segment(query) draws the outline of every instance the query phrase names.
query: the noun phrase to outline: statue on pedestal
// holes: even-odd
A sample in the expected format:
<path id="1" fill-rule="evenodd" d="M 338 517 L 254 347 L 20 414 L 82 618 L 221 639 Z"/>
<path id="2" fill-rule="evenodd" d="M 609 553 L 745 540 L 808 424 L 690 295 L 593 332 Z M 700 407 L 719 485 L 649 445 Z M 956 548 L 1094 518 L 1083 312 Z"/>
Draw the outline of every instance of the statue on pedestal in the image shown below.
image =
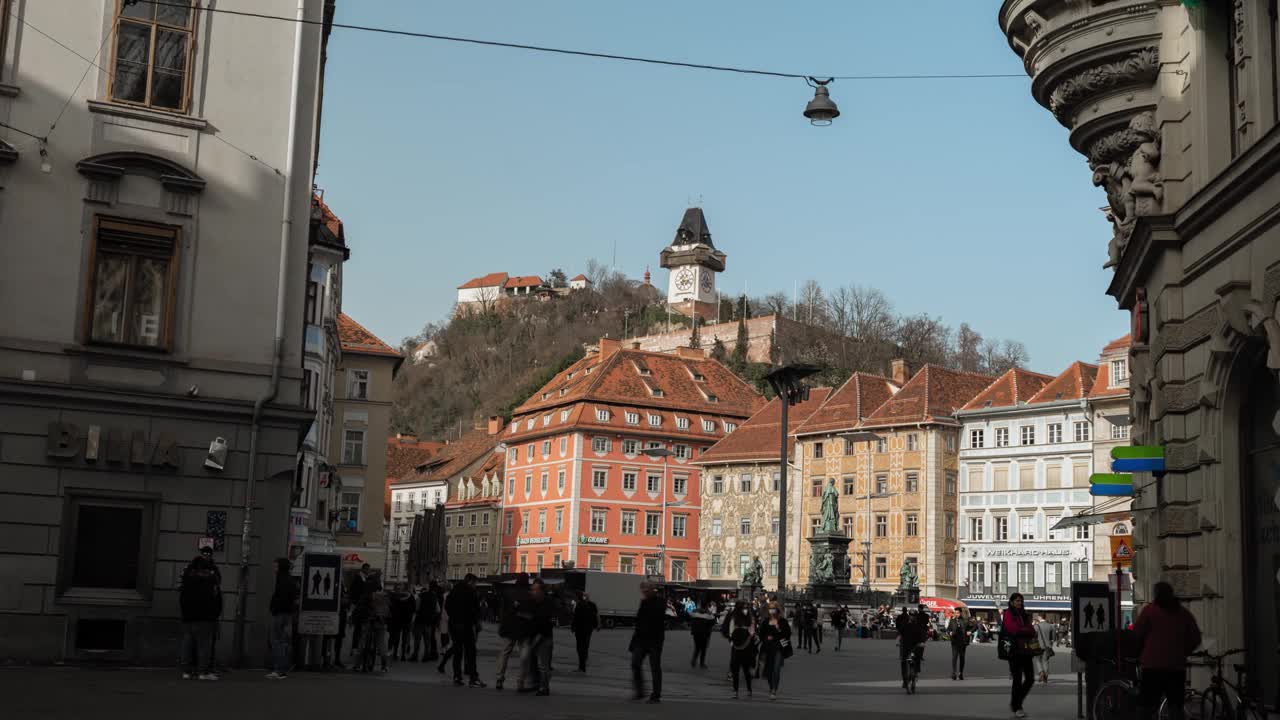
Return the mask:
<path id="1" fill-rule="evenodd" d="M 913 565 L 904 560 L 900 570 L 900 588 L 913 588 L 918 587 L 919 583 L 918 575 Z"/>
<path id="2" fill-rule="evenodd" d="M 741 585 L 748 587 L 758 587 L 762 586 L 763 578 L 763 566 L 758 555 L 754 559 L 751 566 L 744 575 L 742 579 Z"/>
<path id="3" fill-rule="evenodd" d="M 821 507 L 821 521 L 820 532 L 836 534 L 841 532 L 839 524 L 839 510 L 838 505 L 839 493 L 836 487 L 835 480 L 831 479 L 822 494 Z"/>

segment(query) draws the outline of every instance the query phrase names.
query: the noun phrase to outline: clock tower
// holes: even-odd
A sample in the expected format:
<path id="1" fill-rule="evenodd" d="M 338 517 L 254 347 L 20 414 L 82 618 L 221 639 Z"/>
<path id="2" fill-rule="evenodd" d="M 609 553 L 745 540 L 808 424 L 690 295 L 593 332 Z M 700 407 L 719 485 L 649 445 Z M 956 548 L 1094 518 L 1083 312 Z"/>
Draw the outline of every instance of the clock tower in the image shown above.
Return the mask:
<path id="1" fill-rule="evenodd" d="M 690 317 L 697 315 L 705 319 L 714 317 L 717 299 L 716 284 L 716 273 L 724 271 L 726 255 L 715 248 L 701 208 L 689 208 L 685 212 L 672 243 L 660 252 L 660 266 L 669 270 L 668 293 L 667 301 L 672 309 Z"/>

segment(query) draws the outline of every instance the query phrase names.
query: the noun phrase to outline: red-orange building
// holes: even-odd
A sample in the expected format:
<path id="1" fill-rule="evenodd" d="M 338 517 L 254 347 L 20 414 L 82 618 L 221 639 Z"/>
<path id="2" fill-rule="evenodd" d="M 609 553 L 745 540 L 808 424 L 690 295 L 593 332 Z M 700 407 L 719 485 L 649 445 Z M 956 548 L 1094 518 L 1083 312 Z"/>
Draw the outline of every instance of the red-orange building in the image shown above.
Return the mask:
<path id="1" fill-rule="evenodd" d="M 502 438 L 507 447 L 501 538 L 501 570 L 531 572 L 572 561 L 579 567 L 640 574 L 663 574 L 671 580 L 697 580 L 699 560 L 700 469 L 693 460 L 751 416 L 765 401 L 753 388 L 699 350 L 680 348 L 670 355 L 623 348 L 617 340 L 604 339 L 597 349 L 554 378 L 517 409 Z M 645 449 L 662 449 L 671 455 L 652 458 Z"/>

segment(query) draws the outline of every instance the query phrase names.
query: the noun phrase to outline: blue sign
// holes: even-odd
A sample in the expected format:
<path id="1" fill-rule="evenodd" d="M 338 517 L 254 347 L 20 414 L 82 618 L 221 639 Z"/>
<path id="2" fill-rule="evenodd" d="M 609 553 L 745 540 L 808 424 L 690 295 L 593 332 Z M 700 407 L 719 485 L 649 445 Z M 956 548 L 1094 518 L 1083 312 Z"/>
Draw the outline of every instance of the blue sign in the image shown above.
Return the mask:
<path id="1" fill-rule="evenodd" d="M 1165 470 L 1165 462 L 1163 458 L 1133 458 L 1129 459 L 1117 459 L 1112 461 L 1111 465 L 1113 472 L 1142 472 L 1163 473 Z"/>
<path id="2" fill-rule="evenodd" d="M 1090 495 L 1095 496 L 1133 496 L 1133 486 L 1121 484 L 1095 484 L 1090 487 Z"/>

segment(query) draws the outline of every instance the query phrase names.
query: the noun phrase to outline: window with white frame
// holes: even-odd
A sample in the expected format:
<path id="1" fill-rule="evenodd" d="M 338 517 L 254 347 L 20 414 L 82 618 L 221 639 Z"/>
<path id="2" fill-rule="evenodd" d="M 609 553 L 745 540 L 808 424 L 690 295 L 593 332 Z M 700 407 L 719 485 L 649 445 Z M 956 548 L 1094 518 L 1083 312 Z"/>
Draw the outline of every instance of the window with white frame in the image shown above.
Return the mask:
<path id="1" fill-rule="evenodd" d="M 531 462 L 534 458 L 535 452 L 535 446 L 533 443 L 529 443 L 526 447 L 526 460 Z"/>
<path id="2" fill-rule="evenodd" d="M 530 496 L 532 492 L 532 473 L 526 473 L 524 480 L 524 493 L 526 497 Z"/>
<path id="3" fill-rule="evenodd" d="M 971 429 L 969 435 L 969 448 L 982 448 L 984 444 L 984 429 Z"/>
<path id="4" fill-rule="evenodd" d="M 639 474 L 635 471 L 623 471 L 622 476 L 622 489 L 627 492 L 634 492 L 637 488 L 637 476 Z"/>
<path id="5" fill-rule="evenodd" d="M 688 477 L 683 476 L 673 476 L 673 493 L 677 495 L 683 495 L 687 494 Z"/>
<path id="6" fill-rule="evenodd" d="M 601 408 L 596 408 L 596 420 L 600 422 L 608 422 L 610 415 L 609 410 Z"/>
<path id="7" fill-rule="evenodd" d="M 1047 426 L 1047 442 L 1051 444 L 1060 443 L 1062 442 L 1062 423 L 1049 423 Z"/>
<path id="8" fill-rule="evenodd" d="M 919 533 L 919 517 L 917 513 L 908 513 L 905 517 L 905 533 L 907 537 L 916 537 Z"/>
<path id="9" fill-rule="evenodd" d="M 1034 516 L 1023 516 L 1019 518 L 1019 529 L 1020 539 L 1024 541 L 1031 541 L 1036 539 L 1036 522 Z"/>
<path id="10" fill-rule="evenodd" d="M 1020 444 L 1026 446 L 1035 444 L 1035 425 L 1025 425 L 1020 428 Z"/>
<path id="11" fill-rule="evenodd" d="M 476 550 L 476 536 L 469 536 L 467 539 L 467 552 L 473 554 Z"/>
<path id="12" fill-rule="evenodd" d="M 1119 359 L 1114 359 L 1110 361 L 1110 386 L 1114 387 L 1116 386 L 1127 385 L 1129 375 L 1128 370 L 1128 363 L 1127 359 L 1121 358 Z"/>
<path id="13" fill-rule="evenodd" d="M 635 570 L 635 556 L 620 556 L 619 561 L 619 572 L 626 574 L 634 574 Z"/>
<path id="14" fill-rule="evenodd" d="M 566 470 L 563 468 L 559 468 L 557 474 L 557 486 L 558 492 L 563 493 L 566 486 Z"/>
<path id="15" fill-rule="evenodd" d="M 722 533 L 722 521 L 719 516 L 711 518 L 710 535 L 714 537 L 719 537 Z"/>
<path id="16" fill-rule="evenodd" d="M 979 562 L 969 562 L 968 578 L 969 586 L 972 591 L 980 592 L 982 588 L 985 588 L 986 576 L 985 570 L 986 568 L 985 563 Z"/>
<path id="17" fill-rule="evenodd" d="M 637 512 L 633 510 L 622 510 L 620 516 L 620 533 L 626 535 L 634 535 L 636 531 L 636 526 Z"/>
<path id="18" fill-rule="evenodd" d="M 592 438 L 592 451 L 598 453 L 608 453 L 611 449 L 611 440 L 606 437 L 601 437 L 597 436 Z"/>
<path id="19" fill-rule="evenodd" d="M 886 438 L 877 438 L 876 453 L 882 454 L 887 452 L 888 448 L 888 442 Z"/>
<path id="20" fill-rule="evenodd" d="M 590 531 L 593 533 L 605 533 L 607 525 L 607 509 L 592 508 L 590 516 Z"/>
<path id="21" fill-rule="evenodd" d="M 1017 562 L 1017 588 L 1025 590 L 1032 590 L 1034 587 L 1034 562 Z"/>
<path id="22" fill-rule="evenodd" d="M 645 512 L 645 536 L 658 536 L 661 528 L 661 514 L 657 512 Z"/>
<path id="23" fill-rule="evenodd" d="M 1089 562 L 1071 562 L 1070 565 L 1071 582 L 1083 582 L 1089 580 Z"/>
<path id="24" fill-rule="evenodd" d="M 1062 566 L 1060 562 L 1051 562 L 1044 563 L 1045 589 L 1047 594 L 1061 594 L 1063 590 L 1062 583 Z"/>
<path id="25" fill-rule="evenodd" d="M 343 464 L 350 465 L 365 465 L 366 436 L 366 431 L 362 430 L 344 430 Z"/>
<path id="26" fill-rule="evenodd" d="M 550 457 L 551 451 L 551 444 L 550 440 L 542 441 L 541 450 L 541 454 L 544 459 Z"/>
<path id="27" fill-rule="evenodd" d="M 647 492 L 655 494 L 660 491 L 662 483 L 662 476 L 655 474 L 647 474 Z"/>
<path id="28" fill-rule="evenodd" d="M 995 524 L 995 534 L 994 539 L 997 541 L 1007 541 L 1009 538 L 1009 521 L 1008 517 L 1002 516 L 994 518 Z"/>
<path id="29" fill-rule="evenodd" d="M 350 369 L 348 372 L 348 399 L 365 400 L 369 399 L 370 374 L 368 370 L 358 369 Z"/>
<path id="30" fill-rule="evenodd" d="M 740 535 L 751 535 L 752 521 L 749 516 L 747 517 L 741 517 L 739 527 Z"/>
<path id="31" fill-rule="evenodd" d="M 741 473 L 739 477 L 739 492 L 744 493 L 751 493 L 754 489 L 753 474 L 749 473 Z"/>
<path id="32" fill-rule="evenodd" d="M 1078 421 L 1074 423 L 1074 436 L 1075 442 L 1087 442 L 1091 440 L 1091 436 L 1089 424 L 1083 421 Z"/>
<path id="33" fill-rule="evenodd" d="M 680 582 L 686 580 L 686 561 L 682 559 L 672 559 L 671 564 L 670 579 L 676 582 Z"/>
<path id="34" fill-rule="evenodd" d="M 541 534 L 546 532 L 546 510 L 539 510 L 538 517 L 538 533 Z"/>
<path id="35" fill-rule="evenodd" d="M 563 529 L 563 519 L 564 513 L 563 508 L 555 508 L 554 517 L 554 524 L 555 532 L 560 533 Z"/>
<path id="36" fill-rule="evenodd" d="M 570 414 L 570 410 L 565 409 L 560 412 L 559 422 L 563 423 L 567 420 Z"/>
<path id="37" fill-rule="evenodd" d="M 721 555 L 717 554 L 713 554 L 711 557 L 710 566 L 710 573 L 712 577 L 718 577 L 722 575 L 723 571 L 723 560 Z"/>
<path id="38" fill-rule="evenodd" d="M 565 455 L 567 451 L 568 437 L 561 437 L 559 441 L 559 452 L 561 456 Z"/>
<path id="39" fill-rule="evenodd" d="M 716 428 L 715 422 L 713 421 L 704 419 L 702 422 L 703 432 L 714 432 Z"/>
<path id="40" fill-rule="evenodd" d="M 1077 525 L 1075 528 L 1075 539 L 1080 540 L 1087 540 L 1091 538 L 1091 527 L 1088 525 Z"/>
<path id="41" fill-rule="evenodd" d="M 595 468 L 592 473 L 592 488 L 595 490 L 604 490 L 607 488 L 608 470 L 603 468 Z"/>
<path id="42" fill-rule="evenodd" d="M 733 422 L 727 422 L 727 420 L 724 424 L 725 430 L 726 433 L 730 433 L 734 432 L 737 428 L 737 424 Z"/>
<path id="43" fill-rule="evenodd" d="M 944 538 L 948 539 L 952 539 L 956 537 L 956 517 L 954 513 L 948 512 L 944 514 Z"/>
<path id="44" fill-rule="evenodd" d="M 969 539 L 975 541 L 980 541 L 984 540 L 984 517 L 971 517 L 969 520 Z"/>
<path id="45" fill-rule="evenodd" d="M 1121 440 L 1128 439 L 1130 434 L 1128 425 L 1111 423 L 1110 428 L 1111 440 Z"/>
<path id="46" fill-rule="evenodd" d="M 651 426 L 661 426 L 661 416 L 658 414 L 651 413 L 647 415 L 648 419 L 648 424 Z"/>
<path id="47" fill-rule="evenodd" d="M 546 494 L 549 488 L 549 471 L 543 470 L 540 475 L 540 492 L 544 495 Z"/>
<path id="48" fill-rule="evenodd" d="M 638 425 L 640 421 L 639 413 L 631 411 L 625 412 L 625 420 L 627 424 L 632 425 Z"/>
<path id="49" fill-rule="evenodd" d="M 504 534 L 512 534 L 513 530 L 514 516 L 514 512 L 506 512 L 504 515 Z"/>
<path id="50" fill-rule="evenodd" d="M 690 446 L 682 444 L 673 444 L 673 454 L 675 458 L 687 460 L 692 457 Z"/>
<path id="51" fill-rule="evenodd" d="M 887 515 L 875 515 L 875 536 L 882 538 L 887 537 L 888 519 Z"/>
<path id="52" fill-rule="evenodd" d="M 358 491 L 343 491 L 339 500 L 338 512 L 341 529 L 350 532 L 357 532 L 360 528 L 360 513 L 362 492 Z"/>
<path id="53" fill-rule="evenodd" d="M 914 472 L 909 472 L 905 474 L 904 487 L 904 493 L 914 493 L 918 492 L 918 473 Z"/>
<path id="54" fill-rule="evenodd" d="M 1009 429 L 1005 427 L 995 428 L 995 447 L 1007 447 L 1009 444 Z"/>
<path id="55" fill-rule="evenodd" d="M 711 490 L 711 494 L 718 495 L 724 493 L 724 479 L 722 475 L 712 475 Z"/>
<path id="56" fill-rule="evenodd" d="M 945 437 L 945 450 L 949 453 L 955 453 L 957 450 L 958 438 L 955 433 L 948 433 Z"/>
<path id="57" fill-rule="evenodd" d="M 639 441 L 632 439 L 624 439 L 622 442 L 622 450 L 624 454 L 633 456 L 639 453 Z"/>
<path id="58" fill-rule="evenodd" d="M 684 538 L 687 534 L 687 525 L 688 517 L 685 515 L 680 514 L 672 516 L 672 536 L 678 538 Z"/>
<path id="59" fill-rule="evenodd" d="M 602 554 L 594 554 L 589 554 L 588 561 L 588 565 L 589 569 L 597 571 L 604 571 L 605 556 Z"/>
<path id="60" fill-rule="evenodd" d="M 515 448 L 508 448 L 508 460 L 510 464 L 515 464 L 518 459 L 518 450 Z"/>
<path id="61" fill-rule="evenodd" d="M 681 430 L 685 430 L 689 429 L 689 419 L 686 417 L 676 417 L 676 424 L 677 428 Z"/>
<path id="62" fill-rule="evenodd" d="M 916 451 L 918 448 L 918 435 L 915 433 L 911 433 L 907 435 L 907 451 Z"/>

